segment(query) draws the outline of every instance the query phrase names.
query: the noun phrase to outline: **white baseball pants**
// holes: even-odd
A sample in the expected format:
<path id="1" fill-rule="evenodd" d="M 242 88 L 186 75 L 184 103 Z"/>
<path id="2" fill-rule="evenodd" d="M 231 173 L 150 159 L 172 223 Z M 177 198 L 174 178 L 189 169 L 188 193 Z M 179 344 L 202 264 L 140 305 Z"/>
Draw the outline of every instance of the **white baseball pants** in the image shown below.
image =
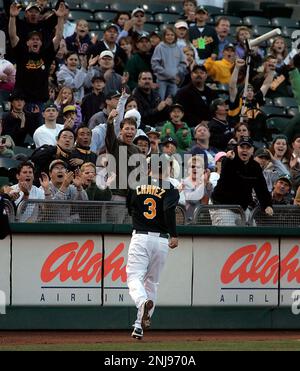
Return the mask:
<path id="1" fill-rule="evenodd" d="M 134 231 L 129 248 L 128 255 L 128 260 L 126 269 L 127 275 L 127 284 L 129 288 L 129 293 L 135 304 L 138 309 L 137 318 L 134 325 L 136 327 L 141 328 L 142 307 L 144 302 L 147 300 L 152 300 L 154 305 L 149 315 L 152 316 L 157 296 L 157 290 L 159 283 L 159 278 L 166 261 L 169 249 L 168 244 L 168 239 L 159 237 L 159 233 L 149 232 L 149 234 L 135 234 Z"/>

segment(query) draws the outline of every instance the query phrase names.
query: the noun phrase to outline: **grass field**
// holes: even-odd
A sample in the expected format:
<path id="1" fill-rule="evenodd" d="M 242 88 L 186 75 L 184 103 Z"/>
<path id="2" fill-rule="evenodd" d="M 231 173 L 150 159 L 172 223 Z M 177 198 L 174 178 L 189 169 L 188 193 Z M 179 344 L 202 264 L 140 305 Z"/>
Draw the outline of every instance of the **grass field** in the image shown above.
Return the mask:
<path id="1" fill-rule="evenodd" d="M 163 342 L 156 343 L 152 342 L 147 343 L 146 341 L 127 343 L 110 343 L 88 344 L 67 344 L 17 345 L 0 346 L 0 351 L 300 351 L 300 340 L 279 340 L 277 341 L 200 341 L 194 342 L 194 341 L 182 343 L 178 342 L 162 343 Z"/>

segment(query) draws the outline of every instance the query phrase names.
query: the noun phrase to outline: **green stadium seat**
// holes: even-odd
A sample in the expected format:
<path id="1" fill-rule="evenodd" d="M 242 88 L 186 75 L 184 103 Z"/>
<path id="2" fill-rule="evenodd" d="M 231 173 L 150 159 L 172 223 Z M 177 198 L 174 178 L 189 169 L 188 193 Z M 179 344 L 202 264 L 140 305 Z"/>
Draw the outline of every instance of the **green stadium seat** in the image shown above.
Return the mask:
<path id="1" fill-rule="evenodd" d="M 290 109 L 289 107 L 286 111 L 287 115 L 293 117 L 298 114 L 299 114 L 299 109 L 295 107 L 291 107 Z"/>
<path id="2" fill-rule="evenodd" d="M 260 108 L 260 109 L 268 118 L 270 117 L 279 116 L 283 116 L 285 114 L 285 110 L 281 107 L 277 107 L 272 105 L 272 106 L 265 105 Z"/>
<path id="3" fill-rule="evenodd" d="M 153 18 L 154 21 L 162 23 L 166 23 L 171 24 L 169 23 L 174 23 L 179 19 L 179 15 L 178 14 L 162 13 L 156 13 Z"/>
<path id="4" fill-rule="evenodd" d="M 80 10 L 74 9 L 70 11 L 69 15 L 69 19 L 76 20 L 84 19 L 88 21 L 91 20 L 95 19 L 94 18 L 93 12 L 89 10 Z"/>
<path id="5" fill-rule="evenodd" d="M 298 107 L 297 100 L 296 102 L 295 98 L 289 97 L 277 97 L 273 99 L 273 102 L 275 106 L 280 107 L 288 108 L 293 107 Z"/>
<path id="6" fill-rule="evenodd" d="M 248 16 L 243 18 L 243 25 L 245 25 L 249 27 L 258 26 L 265 26 L 269 27 L 271 25 L 271 21 L 267 18 L 261 17 L 252 16 Z"/>
<path id="7" fill-rule="evenodd" d="M 110 12 L 112 11 L 106 12 L 102 11 L 100 12 L 95 12 L 94 15 L 95 20 L 102 21 L 106 22 L 111 23 L 116 16 L 117 14 L 117 12 Z"/>
<path id="8" fill-rule="evenodd" d="M 9 178 L 4 176 L 0 176 L 0 187 L 2 187 L 6 185 L 10 185 L 10 183 Z"/>
<path id="9" fill-rule="evenodd" d="M 259 26 L 254 26 L 252 29 L 252 33 L 254 37 L 257 37 L 262 35 L 273 30 L 273 27 L 269 26 L 271 27 Z"/>
<path id="10" fill-rule="evenodd" d="M 293 19 L 280 17 L 276 17 L 271 19 L 271 23 L 273 27 L 277 27 L 284 28 L 282 27 L 289 28 L 298 28 L 299 24 L 299 23 L 297 20 Z"/>
<path id="11" fill-rule="evenodd" d="M 103 4 L 98 1 L 83 1 L 81 4 L 80 8 L 82 9 L 86 9 L 92 11 L 98 11 L 109 10 L 110 8 L 109 4 Z"/>
<path id="12" fill-rule="evenodd" d="M 283 133 L 290 119 L 285 116 L 281 116 L 283 117 L 274 117 L 267 119 L 267 121 L 266 122 L 268 131 L 272 134 L 279 134 Z"/>
<path id="13" fill-rule="evenodd" d="M 253 10 L 255 10 L 255 4 L 254 2 L 244 1 L 231 1 L 229 0 L 227 3 L 226 14 L 234 15 L 236 16 L 240 16 L 240 11 Z"/>

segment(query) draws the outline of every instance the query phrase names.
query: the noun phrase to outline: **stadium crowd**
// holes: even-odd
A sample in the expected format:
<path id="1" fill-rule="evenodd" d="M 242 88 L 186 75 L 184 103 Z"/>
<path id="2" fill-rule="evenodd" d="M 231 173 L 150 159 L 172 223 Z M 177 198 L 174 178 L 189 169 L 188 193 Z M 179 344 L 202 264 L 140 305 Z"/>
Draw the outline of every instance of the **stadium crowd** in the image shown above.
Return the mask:
<path id="1" fill-rule="evenodd" d="M 0 17 L 7 38 L 6 55 L 0 55 L 0 95 L 3 108 L 7 102 L 9 107 L 2 115 L 0 134 L 0 165 L 1 193 L 18 205 L 21 201 L 31 199 L 125 201 L 127 190 L 119 185 L 134 168 L 127 160 L 127 173 L 122 165 L 121 147 L 126 148 L 126 159 L 135 154 L 143 154 L 148 165 L 152 154 L 166 153 L 171 158 L 170 181 L 180 190 L 180 202 L 190 219 L 196 207 L 202 204 L 240 204 L 244 210 L 260 205 L 267 214 L 272 215 L 272 205 L 299 205 L 300 193 L 300 117 L 296 110 L 300 104 L 300 55 L 291 50 L 286 38 L 277 36 L 248 51 L 246 41 L 252 38 L 252 29 L 243 25 L 232 27 L 229 15 L 221 14 L 212 21 L 207 7 L 196 4 L 196 0 L 184 0 L 174 23 L 164 24 L 160 31 L 148 32 L 146 26 L 149 15 L 143 7 L 117 12 L 113 23 L 107 18 L 101 37 L 91 33 L 89 19 L 71 20 L 72 7 L 66 2 L 59 0 L 53 8 L 44 0 L 39 0 L 24 7 L 16 2 L 4 0 L 4 9 Z M 283 124 L 279 130 L 269 125 L 274 102 L 283 97 L 295 100 L 294 116 L 281 112 Z M 112 172 L 108 165 L 110 154 L 116 159 L 116 169 Z M 191 157 L 183 168 L 183 159 L 188 153 Z M 14 166 L 6 165 L 7 160 L 15 160 Z M 246 78 L 249 63 L 249 83 Z"/>

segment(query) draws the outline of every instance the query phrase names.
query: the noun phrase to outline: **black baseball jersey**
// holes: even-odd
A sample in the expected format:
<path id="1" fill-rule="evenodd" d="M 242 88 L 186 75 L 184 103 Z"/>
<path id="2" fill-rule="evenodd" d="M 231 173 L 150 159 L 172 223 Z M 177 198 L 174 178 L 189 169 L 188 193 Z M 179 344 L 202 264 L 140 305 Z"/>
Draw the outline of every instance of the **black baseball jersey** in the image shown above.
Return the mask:
<path id="1" fill-rule="evenodd" d="M 134 190 L 130 190 L 127 197 L 127 205 L 130 215 L 132 215 L 133 223 L 133 228 L 138 231 L 160 232 L 165 234 L 169 233 L 171 237 L 176 237 L 176 214 L 175 210 L 179 200 L 179 193 L 170 182 L 149 177 L 149 178 L 142 182 Z"/>

